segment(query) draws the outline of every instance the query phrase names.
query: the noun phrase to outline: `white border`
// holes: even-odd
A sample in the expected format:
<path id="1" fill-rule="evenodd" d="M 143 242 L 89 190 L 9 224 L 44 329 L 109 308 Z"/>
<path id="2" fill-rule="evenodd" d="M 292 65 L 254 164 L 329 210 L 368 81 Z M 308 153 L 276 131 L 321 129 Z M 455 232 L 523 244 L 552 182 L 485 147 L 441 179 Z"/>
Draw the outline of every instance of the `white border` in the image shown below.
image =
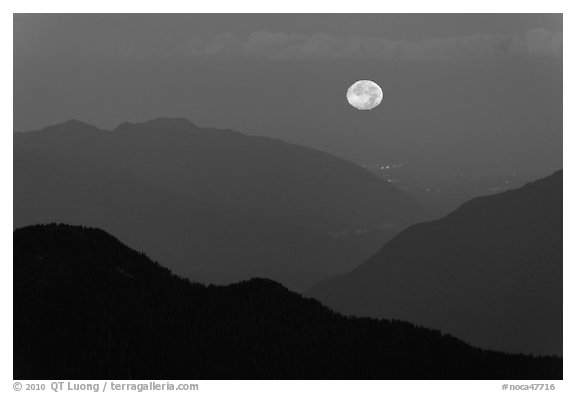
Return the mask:
<path id="1" fill-rule="evenodd" d="M 291 13 L 447 13 L 565 13 L 569 8 L 569 1 L 555 0 L 532 2 L 516 0 L 484 0 L 480 2 L 465 2 L 454 0 L 413 0 L 409 2 L 386 2 L 378 0 L 365 0 L 361 2 L 339 2 L 328 0 L 293 0 L 285 2 L 276 2 L 261 0 L 221 0 L 217 2 L 192 2 L 180 0 L 164 0 L 160 2 L 141 2 L 133 0 L 105 0 L 81 3 L 73 0 L 55 0 L 47 2 L 40 0 L 17 1 L 13 0 L 6 3 L 11 3 L 10 12 L 42 13 L 48 12 L 75 13 L 101 12 L 106 13 Z"/>

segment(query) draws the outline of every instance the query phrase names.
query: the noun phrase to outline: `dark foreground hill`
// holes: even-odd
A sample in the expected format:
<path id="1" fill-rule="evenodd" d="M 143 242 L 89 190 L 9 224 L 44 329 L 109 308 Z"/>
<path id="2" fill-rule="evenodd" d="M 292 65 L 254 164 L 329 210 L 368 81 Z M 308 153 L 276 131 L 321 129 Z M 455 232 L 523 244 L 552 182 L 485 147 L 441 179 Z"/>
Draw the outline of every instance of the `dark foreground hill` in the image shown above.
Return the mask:
<path id="1" fill-rule="evenodd" d="M 562 362 L 560 358 L 510 355 L 473 348 L 450 336 L 401 322 L 345 317 L 330 311 L 315 300 L 304 298 L 269 280 L 258 279 L 227 286 L 202 286 L 177 277 L 142 254 L 132 250 L 101 230 L 61 225 L 27 227 L 14 231 L 14 379 L 393 379 L 562 379 Z"/>
<path id="2" fill-rule="evenodd" d="M 442 219 L 412 226 L 387 243 L 379 252 L 351 272 L 319 285 L 308 293 L 333 308 L 347 314 L 383 318 L 395 318 L 439 329 L 477 346 L 517 353 L 562 354 L 563 297 L 562 216 L 562 171 L 517 189 L 495 195 L 473 199 Z"/>
<path id="3" fill-rule="evenodd" d="M 14 228 L 41 223 L 60 222 L 101 228 L 163 263 L 179 274 L 207 282 L 226 283 L 257 276 L 275 279 L 292 288 L 301 289 L 326 278 L 348 271 L 374 253 L 390 236 L 390 232 L 419 219 L 419 208 L 411 198 L 358 165 L 319 151 L 269 138 L 248 136 L 234 131 L 202 128 L 185 119 L 158 119 L 144 123 L 121 125 L 112 131 L 101 130 L 86 123 L 70 121 L 37 131 L 14 134 Z"/>

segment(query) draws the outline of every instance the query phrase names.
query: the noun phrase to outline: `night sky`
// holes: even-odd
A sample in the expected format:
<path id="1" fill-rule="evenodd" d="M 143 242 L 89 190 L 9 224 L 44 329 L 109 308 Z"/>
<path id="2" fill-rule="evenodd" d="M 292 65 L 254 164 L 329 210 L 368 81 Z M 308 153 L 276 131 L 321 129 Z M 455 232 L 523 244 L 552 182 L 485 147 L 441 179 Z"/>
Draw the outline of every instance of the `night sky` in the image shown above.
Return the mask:
<path id="1" fill-rule="evenodd" d="M 160 117 L 185 117 L 202 126 L 229 128 L 248 134 L 270 136 L 326 151 L 362 164 L 381 161 L 406 163 L 423 168 L 445 165 L 508 170 L 525 169 L 544 175 L 562 166 L 562 16 L 553 14 L 463 15 L 377 15 L 347 14 L 285 15 L 248 14 L 196 15 L 19 15 L 14 16 L 14 131 L 29 131 L 74 118 L 111 130 L 124 121 L 138 122 Z M 346 89 L 359 78 L 376 81 L 385 92 L 381 106 L 371 111 L 357 111 L 346 102 Z"/>

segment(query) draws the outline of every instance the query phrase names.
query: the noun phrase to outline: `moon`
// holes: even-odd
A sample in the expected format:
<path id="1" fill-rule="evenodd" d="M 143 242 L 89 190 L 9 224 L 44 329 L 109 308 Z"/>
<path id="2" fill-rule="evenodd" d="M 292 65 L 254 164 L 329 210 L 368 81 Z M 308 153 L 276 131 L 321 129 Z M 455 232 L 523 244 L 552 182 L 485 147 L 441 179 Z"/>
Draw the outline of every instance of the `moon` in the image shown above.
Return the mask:
<path id="1" fill-rule="evenodd" d="M 375 108 L 382 102 L 383 92 L 379 85 L 372 81 L 368 80 L 359 80 L 350 86 L 347 91 L 347 99 L 350 105 L 360 110 L 370 110 Z"/>

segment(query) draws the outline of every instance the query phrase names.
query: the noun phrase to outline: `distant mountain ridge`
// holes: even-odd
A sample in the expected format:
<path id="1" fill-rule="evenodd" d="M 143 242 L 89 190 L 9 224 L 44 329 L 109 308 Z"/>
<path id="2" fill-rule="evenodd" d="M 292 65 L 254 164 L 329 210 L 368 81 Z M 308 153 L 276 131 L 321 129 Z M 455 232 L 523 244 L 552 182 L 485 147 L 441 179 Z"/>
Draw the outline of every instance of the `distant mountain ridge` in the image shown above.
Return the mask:
<path id="1" fill-rule="evenodd" d="M 473 199 L 442 219 L 411 226 L 389 241 L 382 249 L 353 271 L 318 285 L 306 293 L 345 314 L 400 319 L 442 330 L 480 347 L 521 353 L 562 354 L 563 293 L 562 222 L 562 170 L 552 175 L 519 188 L 499 194 Z"/>
<path id="2" fill-rule="evenodd" d="M 562 379 L 562 359 L 554 357 L 533 357 L 503 354 L 473 348 L 450 336 L 402 322 L 343 317 L 330 311 L 314 300 L 304 298 L 269 280 L 256 279 L 223 287 L 194 284 L 176 276 L 141 253 L 130 249 L 104 231 L 64 225 L 51 224 L 28 227 L 16 230 L 13 235 L 14 257 L 14 379 L 508 379 Z"/>
<path id="3" fill-rule="evenodd" d="M 409 209 L 418 209 L 417 204 L 407 195 L 363 168 L 348 161 L 311 148 L 295 145 L 272 138 L 246 135 L 234 131 L 198 127 L 187 119 L 161 118 L 142 123 L 122 123 L 112 131 L 106 131 L 77 120 L 72 120 L 37 131 L 14 134 L 15 154 L 29 148 L 42 149 L 48 153 L 66 157 L 70 159 L 91 159 L 104 166 L 139 164 L 143 166 L 128 169 L 141 180 L 154 181 L 164 180 L 160 175 L 168 175 L 173 183 L 162 185 L 172 189 L 183 186 L 174 182 L 175 175 L 189 175 L 187 188 L 205 186 L 206 197 L 214 198 L 219 204 L 230 203 L 230 195 L 216 193 L 223 190 L 214 187 L 223 181 L 238 180 L 250 181 L 250 187 L 275 186 L 285 192 L 290 192 L 290 185 L 299 180 L 309 187 L 302 196 L 297 195 L 292 191 L 293 196 L 316 198 L 303 201 L 296 200 L 287 205 L 273 206 L 275 210 L 271 212 L 269 206 L 260 206 L 263 201 L 248 199 L 246 208 L 253 209 L 264 215 L 281 215 L 284 220 L 293 221 L 295 210 L 285 213 L 280 208 L 296 208 L 297 218 L 320 218 L 319 226 L 335 229 L 410 222 L 416 213 Z M 236 196 L 257 198 L 241 185 L 226 189 L 228 193 L 244 193 Z M 223 179 L 206 179 L 207 174 L 195 171 L 209 169 L 198 166 L 210 162 L 212 170 Z M 344 199 L 355 197 L 363 204 L 352 211 Z M 370 187 L 361 192 L 348 188 L 355 185 Z M 329 210 L 315 205 L 318 199 L 330 206 Z M 354 183 L 334 182 L 335 177 Z M 326 192 L 334 192 L 334 198 L 326 198 Z M 199 193 L 198 189 L 187 189 L 188 193 Z M 284 204 L 288 204 L 288 200 L 279 200 Z M 285 184 L 274 182 L 276 178 Z M 127 156 L 118 157 L 121 152 Z"/>
<path id="4" fill-rule="evenodd" d="M 233 131 L 202 128 L 185 119 L 162 118 L 143 123 L 123 123 L 111 132 L 74 120 L 40 130 L 14 134 L 14 227 L 40 223 L 57 222 L 100 227 L 160 260 L 179 273 L 198 280 L 224 283 L 254 276 L 263 276 L 279 280 L 293 288 L 304 288 L 317 281 L 348 270 L 369 256 L 396 230 L 420 218 L 420 206 L 404 193 L 355 164 L 319 151 L 269 138 L 248 136 Z M 189 266 L 191 260 L 197 261 L 195 266 Z"/>

